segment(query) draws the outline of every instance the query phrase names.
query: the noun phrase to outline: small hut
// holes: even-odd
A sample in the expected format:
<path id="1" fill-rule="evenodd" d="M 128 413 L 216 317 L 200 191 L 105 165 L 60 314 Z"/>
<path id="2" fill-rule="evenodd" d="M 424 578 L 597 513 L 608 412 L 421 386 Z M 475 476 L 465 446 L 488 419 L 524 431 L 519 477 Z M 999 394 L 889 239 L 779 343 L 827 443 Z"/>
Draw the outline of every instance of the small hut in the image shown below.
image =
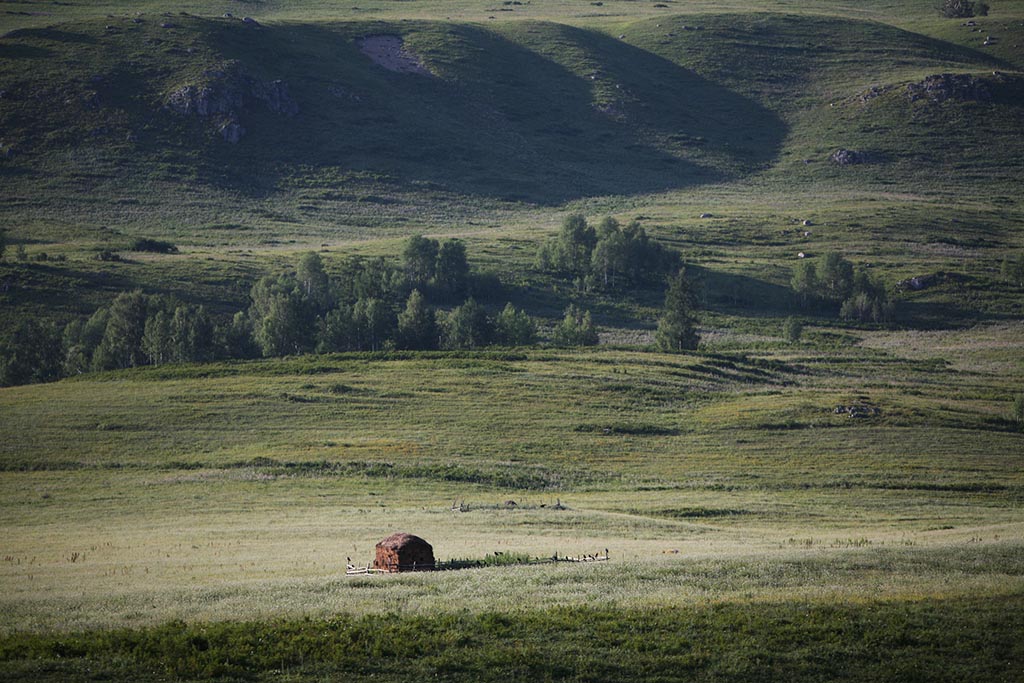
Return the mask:
<path id="1" fill-rule="evenodd" d="M 393 572 L 433 569 L 435 562 L 432 546 L 423 539 L 417 536 L 405 533 L 395 533 L 376 544 L 376 555 L 372 568 Z"/>

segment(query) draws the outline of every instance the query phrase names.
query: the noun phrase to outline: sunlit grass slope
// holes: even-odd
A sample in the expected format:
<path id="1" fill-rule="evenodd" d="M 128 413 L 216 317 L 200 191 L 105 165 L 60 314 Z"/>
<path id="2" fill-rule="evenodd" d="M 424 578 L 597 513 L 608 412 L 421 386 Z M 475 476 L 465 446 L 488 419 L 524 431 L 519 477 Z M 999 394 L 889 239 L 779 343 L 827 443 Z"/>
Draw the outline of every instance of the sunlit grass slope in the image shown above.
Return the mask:
<path id="1" fill-rule="evenodd" d="M 1008 552 L 1021 544 L 1022 441 L 1007 417 L 1010 391 L 1022 372 L 1011 348 L 964 356 L 957 367 L 882 349 L 760 358 L 708 355 L 675 357 L 623 352 L 431 355 L 404 357 L 346 356 L 136 371 L 3 391 L 3 515 L 6 522 L 6 630 L 151 623 L 190 614 L 219 619 L 373 608 L 353 586 L 377 587 L 391 604 L 429 611 L 444 606 L 421 595 L 405 603 L 405 587 L 428 591 L 436 580 L 458 590 L 449 607 L 476 610 L 531 593 L 530 583 L 563 570 L 532 568 L 508 575 L 524 592 L 496 595 L 502 574 L 350 584 L 340 577 L 347 556 L 365 562 L 378 538 L 397 529 L 423 533 L 444 557 L 466 557 L 503 549 L 543 556 L 609 549 L 619 564 L 572 574 L 547 599 L 574 605 L 607 604 L 609 585 L 619 607 L 690 603 L 710 594 L 679 583 L 697 558 L 723 573 L 718 598 L 747 598 L 945 595 L 944 577 L 976 552 Z M 742 567 L 811 562 L 821 572 L 853 550 L 868 564 L 834 581 L 818 576 L 749 583 Z M 978 555 L 979 576 L 957 583 L 957 595 L 1015 590 L 1019 568 L 1004 570 Z M 638 573 L 668 571 L 666 582 L 634 583 L 620 572 L 636 562 Z M 862 405 L 867 416 L 854 418 L 835 406 Z M 73 594 L 81 609 L 69 614 L 59 607 Z M 918 561 L 934 568 L 915 574 Z"/>
<path id="2" fill-rule="evenodd" d="M 865 672 L 917 671 L 931 680 L 982 680 L 1014 673 L 1021 662 L 1014 605 L 1024 589 L 1023 438 L 1007 418 L 1011 391 L 1020 382 L 1019 328 L 994 326 L 980 344 L 964 333 L 863 333 L 858 345 L 829 353 L 798 344 L 752 355 L 665 355 L 622 351 L 359 355 L 145 369 L 0 391 L 0 516 L 3 520 L 0 677 L 70 680 L 97 673 L 120 681 L 151 674 L 188 679 L 373 674 L 395 681 L 426 674 L 452 680 L 485 680 L 492 665 L 514 679 L 612 680 L 627 672 L 641 680 L 671 680 L 682 665 L 697 680 L 758 680 L 766 662 L 786 680 L 866 680 Z M 610 550 L 609 563 L 488 569 L 388 577 L 345 577 L 344 565 L 369 561 L 376 541 L 397 529 L 422 534 L 442 559 L 512 551 L 542 557 Z M 867 409 L 863 418 L 835 410 L 852 404 Z M 245 634 L 260 634 L 268 643 L 254 650 Z M 518 663 L 500 664 L 513 649 Z"/>
<path id="3" fill-rule="evenodd" d="M 204 304 L 220 316 L 246 308 L 253 280 L 294 266 L 300 253 L 319 249 L 331 273 L 351 253 L 398 258 L 404 236 L 421 232 L 464 238 L 473 268 L 501 278 L 488 308 L 513 303 L 550 322 L 572 301 L 591 309 L 602 330 L 603 349 L 322 356 L 138 369 L 0 391 L 0 680 L 318 680 L 344 678 L 388 680 L 1013 681 L 1022 679 L 1020 604 L 1024 589 L 1024 441 L 1010 410 L 1024 380 L 1021 287 L 1000 276 L 1003 259 L 1024 249 L 1019 190 L 1024 152 L 1024 3 L 998 0 L 977 27 L 938 17 L 933 0 L 805 3 L 623 0 L 336 2 L 111 3 L 0 3 L 0 225 L 7 228 L 8 256 L 0 267 L 0 323 L 28 314 L 65 322 L 135 287 Z M 588 293 L 532 267 L 536 248 L 570 211 L 640 221 L 651 236 L 680 251 L 699 289 L 703 351 L 674 357 L 648 351 L 662 292 Z M 881 279 L 896 301 L 896 321 L 884 325 L 839 323 L 831 311 L 798 309 L 788 283 L 799 252 L 813 258 L 835 250 Z M 511 552 L 541 557 L 610 551 L 611 562 L 346 578 L 344 565 L 371 560 L 374 543 L 395 530 L 422 534 L 442 559 Z M 226 143 L 212 121 L 167 110 L 175 91 L 215 84 L 219 70 L 286 85 L 299 110 L 292 117 L 256 101 L 237 113 L 246 135 Z M 359 37 L 398 35 L 430 74 L 394 74 L 361 54 Z M 125 250 L 137 236 L 173 240 L 181 253 L 96 261 L 97 249 Z M 915 97 L 915 87 L 942 73 L 966 79 L 968 96 Z M 828 158 L 839 147 L 859 152 L 866 163 L 838 166 Z M 900 279 L 936 274 L 934 287 L 897 291 Z M 788 315 L 806 323 L 799 343 L 781 334 Z"/>
<path id="4" fill-rule="evenodd" d="M 254 26 L 233 18 L 119 16 L 10 31 L 1 41 L 4 96 L 0 103 L 3 142 L 4 212 L 27 236 L 58 230 L 95 237 L 101 225 L 251 242 L 253 226 L 291 232 L 335 226 L 351 234 L 452 223 L 587 197 L 647 194 L 759 178 L 775 187 L 844 191 L 898 190 L 957 197 L 988 195 L 1010 197 L 1020 170 L 1021 88 L 1018 53 L 983 48 L 959 33 L 938 38 L 927 33 L 865 19 L 789 14 L 719 14 L 676 15 L 598 28 L 534 21 L 492 23 L 404 22 L 282 23 Z M 283 80 L 299 109 L 290 117 L 251 102 L 236 117 L 247 132 L 237 144 L 226 143 L 210 121 L 168 111 L 172 94 L 186 86 L 207 87 L 214 72 L 235 69 L 264 82 Z M 976 75 L 990 96 L 982 101 L 911 101 L 906 86 L 948 71 Z M 401 74 L 382 68 L 359 51 L 358 38 L 375 34 L 398 34 L 430 74 Z M 871 163 L 841 168 L 828 158 L 837 147 L 861 151 Z M 1020 26 L 1006 24 L 999 46 L 1019 40 Z"/>

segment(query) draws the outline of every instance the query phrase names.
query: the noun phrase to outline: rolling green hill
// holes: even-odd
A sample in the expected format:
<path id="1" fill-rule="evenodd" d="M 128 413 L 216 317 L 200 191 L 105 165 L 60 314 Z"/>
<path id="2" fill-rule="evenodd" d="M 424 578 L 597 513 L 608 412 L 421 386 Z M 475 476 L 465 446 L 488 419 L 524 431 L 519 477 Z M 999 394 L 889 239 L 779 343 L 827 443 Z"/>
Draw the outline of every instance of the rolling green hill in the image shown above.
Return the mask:
<path id="1" fill-rule="evenodd" d="M 0 328 L 0 351 L 13 329 L 38 331 L 16 348 L 35 352 L 52 322 L 75 332 L 42 349 L 72 375 L 58 382 L 0 388 L 0 680 L 421 680 L 969 681 L 1020 680 L 1024 539 L 1024 275 L 1024 118 L 1024 0 L 992 0 L 990 16 L 943 19 L 932 0 L 754 0 L 416 0 L 340 3 L 330 0 L 70 1 L 0 1 Z M 408 292 L 397 264 L 412 235 L 465 244 L 473 293 L 492 316 L 508 301 L 536 318 L 542 342 L 526 348 L 325 353 L 273 358 L 221 360 L 95 372 L 82 350 L 122 324 L 185 347 L 176 334 L 206 335 L 203 358 L 226 354 L 201 303 L 228 336 L 261 277 L 295 271 L 304 254 L 318 252 L 324 271 L 306 265 L 305 295 L 333 296 L 328 275 L 366 312 L 377 295 L 393 319 Z M 615 290 L 541 264 L 537 252 L 570 214 L 637 224 L 685 264 L 699 308 L 700 349 L 660 354 L 652 343 L 665 292 L 657 277 Z M 375 541 L 396 530 L 424 534 L 440 559 L 601 553 L 612 560 L 380 576 L 345 576 L 345 565 L 371 560 Z M 790 282 L 801 263 L 819 263 L 836 252 L 892 305 L 879 320 L 839 319 L 839 301 L 804 307 Z M 591 311 L 601 334 L 598 348 L 552 349 L 553 329 L 570 303 Z M 123 292 L 141 289 L 116 320 L 76 326 Z M 288 297 L 310 307 L 286 276 L 260 290 L 267 311 Z M 329 313 L 290 323 L 324 331 Z M 384 258 L 364 272 L 349 257 Z M 442 322 L 455 300 L 438 299 Z"/>
<path id="2" fill-rule="evenodd" d="M 437 191 L 518 202 L 555 203 L 582 196 L 648 192 L 734 178 L 766 166 L 776 155 L 785 130 L 777 116 L 746 98 L 663 59 L 598 33 L 551 24 L 527 24 L 499 32 L 470 25 L 414 24 L 281 25 L 255 28 L 236 20 L 175 18 L 173 29 L 122 19 L 109 31 L 99 22 L 54 29 L 22 29 L 5 39 L 8 88 L 3 103 L 7 178 L 17 186 L 33 185 L 38 201 L 43 177 L 58 187 L 99 195 L 168 186 L 179 198 L 198 188 L 255 198 L 300 192 L 308 211 L 357 200 L 375 182 L 425 194 Z M 421 74 L 395 73 L 374 63 L 358 50 L 358 37 L 378 34 L 401 35 L 428 70 Z M 213 90 L 215 113 L 183 115 L 174 111 L 175 94 L 189 87 Z M 276 111 L 253 95 L 253 84 L 282 80 L 296 112 Z M 220 131 L 228 118 L 245 128 L 245 136 L 232 145 Z M 756 132 L 742 149 L 728 143 L 735 125 Z"/>
<path id="3" fill-rule="evenodd" d="M 1021 167 L 1022 82 L 1015 59 L 872 21 L 768 13 L 696 15 L 650 19 L 608 31 L 531 21 L 493 24 L 382 22 L 247 24 L 236 18 L 121 17 L 10 31 L 2 40 L 0 123 L 3 129 L 3 215 L 8 223 L 81 223 L 88 230 L 118 222 L 165 232 L 173 222 L 225 231 L 255 224 L 324 226 L 333 223 L 381 227 L 381 219 L 444 221 L 436 206 L 447 205 L 460 223 L 477 207 L 492 211 L 526 205 L 557 206 L 572 199 L 683 190 L 744 179 L 812 190 L 906 190 L 952 196 L 1011 195 Z M 422 73 L 395 73 L 373 62 L 358 49 L 361 37 L 401 35 L 407 51 L 425 67 Z M 949 72 L 973 84 L 913 97 L 907 88 Z M 840 147 L 861 152 L 868 163 L 843 168 L 828 159 Z M 205 87 L 214 101 L 201 106 L 196 99 Z"/>

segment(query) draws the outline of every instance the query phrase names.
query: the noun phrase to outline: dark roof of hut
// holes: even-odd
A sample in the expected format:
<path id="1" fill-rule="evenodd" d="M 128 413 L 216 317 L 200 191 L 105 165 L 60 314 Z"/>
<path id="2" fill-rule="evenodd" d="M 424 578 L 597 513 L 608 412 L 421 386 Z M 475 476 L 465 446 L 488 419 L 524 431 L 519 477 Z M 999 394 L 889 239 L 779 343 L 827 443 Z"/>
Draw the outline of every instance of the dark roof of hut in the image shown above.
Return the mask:
<path id="1" fill-rule="evenodd" d="M 394 549 L 403 548 L 412 545 L 421 545 L 431 546 L 428 542 L 421 538 L 411 534 L 399 532 L 391 535 L 376 544 L 376 547 L 381 548 Z"/>

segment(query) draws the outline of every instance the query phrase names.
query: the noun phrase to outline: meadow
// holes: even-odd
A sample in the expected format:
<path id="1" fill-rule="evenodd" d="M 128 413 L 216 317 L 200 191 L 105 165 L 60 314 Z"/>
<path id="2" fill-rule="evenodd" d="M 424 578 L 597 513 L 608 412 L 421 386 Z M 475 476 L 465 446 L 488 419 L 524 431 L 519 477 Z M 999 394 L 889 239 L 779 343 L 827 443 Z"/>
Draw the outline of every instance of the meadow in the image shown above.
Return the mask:
<path id="1" fill-rule="evenodd" d="M 541 322 L 542 344 L 528 348 L 328 354 L 162 366 L 89 373 L 48 384 L 0 387 L 0 680 L 377 680 L 1024 681 L 1024 434 L 1013 403 L 1024 387 L 1024 284 L 1004 275 L 1003 263 L 1024 253 L 1024 214 L 1018 197 L 1024 154 L 1024 2 L 1000 0 L 975 24 L 940 17 L 931 0 L 791 3 L 423 0 L 349 5 L 318 1 L 139 2 L 129 11 L 115 2 L 0 3 L 0 220 L 8 247 L 0 262 L 0 326 L 31 318 L 63 326 L 135 288 L 203 306 L 222 319 L 247 308 L 252 284 L 316 250 L 330 274 L 350 255 L 381 256 L 395 264 L 409 235 L 462 239 L 474 271 L 498 283 L 481 301 L 494 314 L 509 300 Z M 662 288 L 593 292 L 535 267 L 536 249 L 570 213 L 639 221 L 651 237 L 678 251 L 699 292 L 701 348 L 677 355 L 653 350 Z M 831 308 L 801 309 L 789 284 L 801 252 L 813 260 L 835 251 L 880 280 L 896 305 L 892 321 L 842 322 Z M 345 564 L 371 561 L 375 543 L 396 530 L 426 537 L 440 560 L 517 552 L 535 557 L 610 552 L 608 563 L 499 567 L 387 576 L 345 576 Z M 246 136 L 225 142 L 212 119 L 174 114 L 167 104 L 184 86 L 219 88 L 216 73 L 238 69 L 248 80 L 285 82 L 300 110 L 292 117 L 252 101 L 239 114 Z M 602 344 L 586 349 L 553 349 L 547 335 L 570 303 L 592 310 Z M 359 52 L 361 36 L 398 35 L 431 76 L 390 73 Z M 978 95 L 913 99 L 913 88 L 939 73 L 969 77 Z M 131 252 L 137 238 L 171 241 L 176 254 Z M 829 157 L 838 148 L 863 151 L 867 163 L 840 166 Z M 791 318 L 804 326 L 796 340 L 784 333 Z"/>
<path id="2" fill-rule="evenodd" d="M 1021 447 L 1003 396 L 1020 376 L 1019 327 L 989 329 L 992 341 L 982 354 L 963 349 L 959 370 L 915 354 L 879 351 L 877 332 L 839 354 L 787 348 L 754 358 L 710 353 L 682 358 L 635 351 L 541 352 L 332 356 L 131 371 L 4 391 L 4 639 L 9 675 L 79 675 L 93 665 L 123 676 L 162 666 L 170 676 L 321 674 L 332 671 L 376 672 L 401 679 L 423 670 L 478 678 L 513 650 L 527 649 L 518 678 L 541 675 L 549 658 L 578 657 L 548 676 L 583 680 L 596 657 L 589 629 L 645 629 L 653 650 L 620 641 L 626 668 L 648 667 L 651 681 L 669 675 L 684 654 L 695 675 L 745 681 L 729 661 L 747 648 L 765 654 L 809 641 L 807 654 L 777 661 L 778 675 L 835 676 L 844 665 L 811 662 L 827 655 L 814 635 L 891 612 L 902 629 L 937 628 L 932 613 L 941 610 L 964 638 L 1008 640 L 1002 662 L 971 657 L 949 677 L 1017 672 L 1011 602 L 1022 590 Z M 370 560 L 375 542 L 395 530 L 413 531 L 432 541 L 438 558 L 481 557 L 498 551 L 544 556 L 610 551 L 612 561 L 598 565 L 507 567 L 397 576 L 345 577 L 345 564 Z M 181 656 L 200 630 L 229 651 L 251 626 L 280 643 L 275 656 L 218 669 L 215 662 Z M 734 619 L 765 620 L 767 633 L 747 624 L 730 644 L 663 640 L 694 619 L 716 633 Z M 878 658 L 876 674 L 893 665 L 881 641 L 855 644 L 840 633 L 843 649 Z M 833 410 L 854 403 L 876 407 L 878 415 L 857 419 Z M 386 663 L 394 647 L 423 652 L 392 671 Z M 322 633 L 337 628 L 354 634 L 355 650 Z M 908 650 L 950 647 L 915 634 Z M 822 612 L 812 631 L 793 612 Z M 186 639 L 135 649 L 134 639 Z M 941 671 L 908 655 L 929 679 Z M 402 634 L 379 632 L 382 620 Z"/>

